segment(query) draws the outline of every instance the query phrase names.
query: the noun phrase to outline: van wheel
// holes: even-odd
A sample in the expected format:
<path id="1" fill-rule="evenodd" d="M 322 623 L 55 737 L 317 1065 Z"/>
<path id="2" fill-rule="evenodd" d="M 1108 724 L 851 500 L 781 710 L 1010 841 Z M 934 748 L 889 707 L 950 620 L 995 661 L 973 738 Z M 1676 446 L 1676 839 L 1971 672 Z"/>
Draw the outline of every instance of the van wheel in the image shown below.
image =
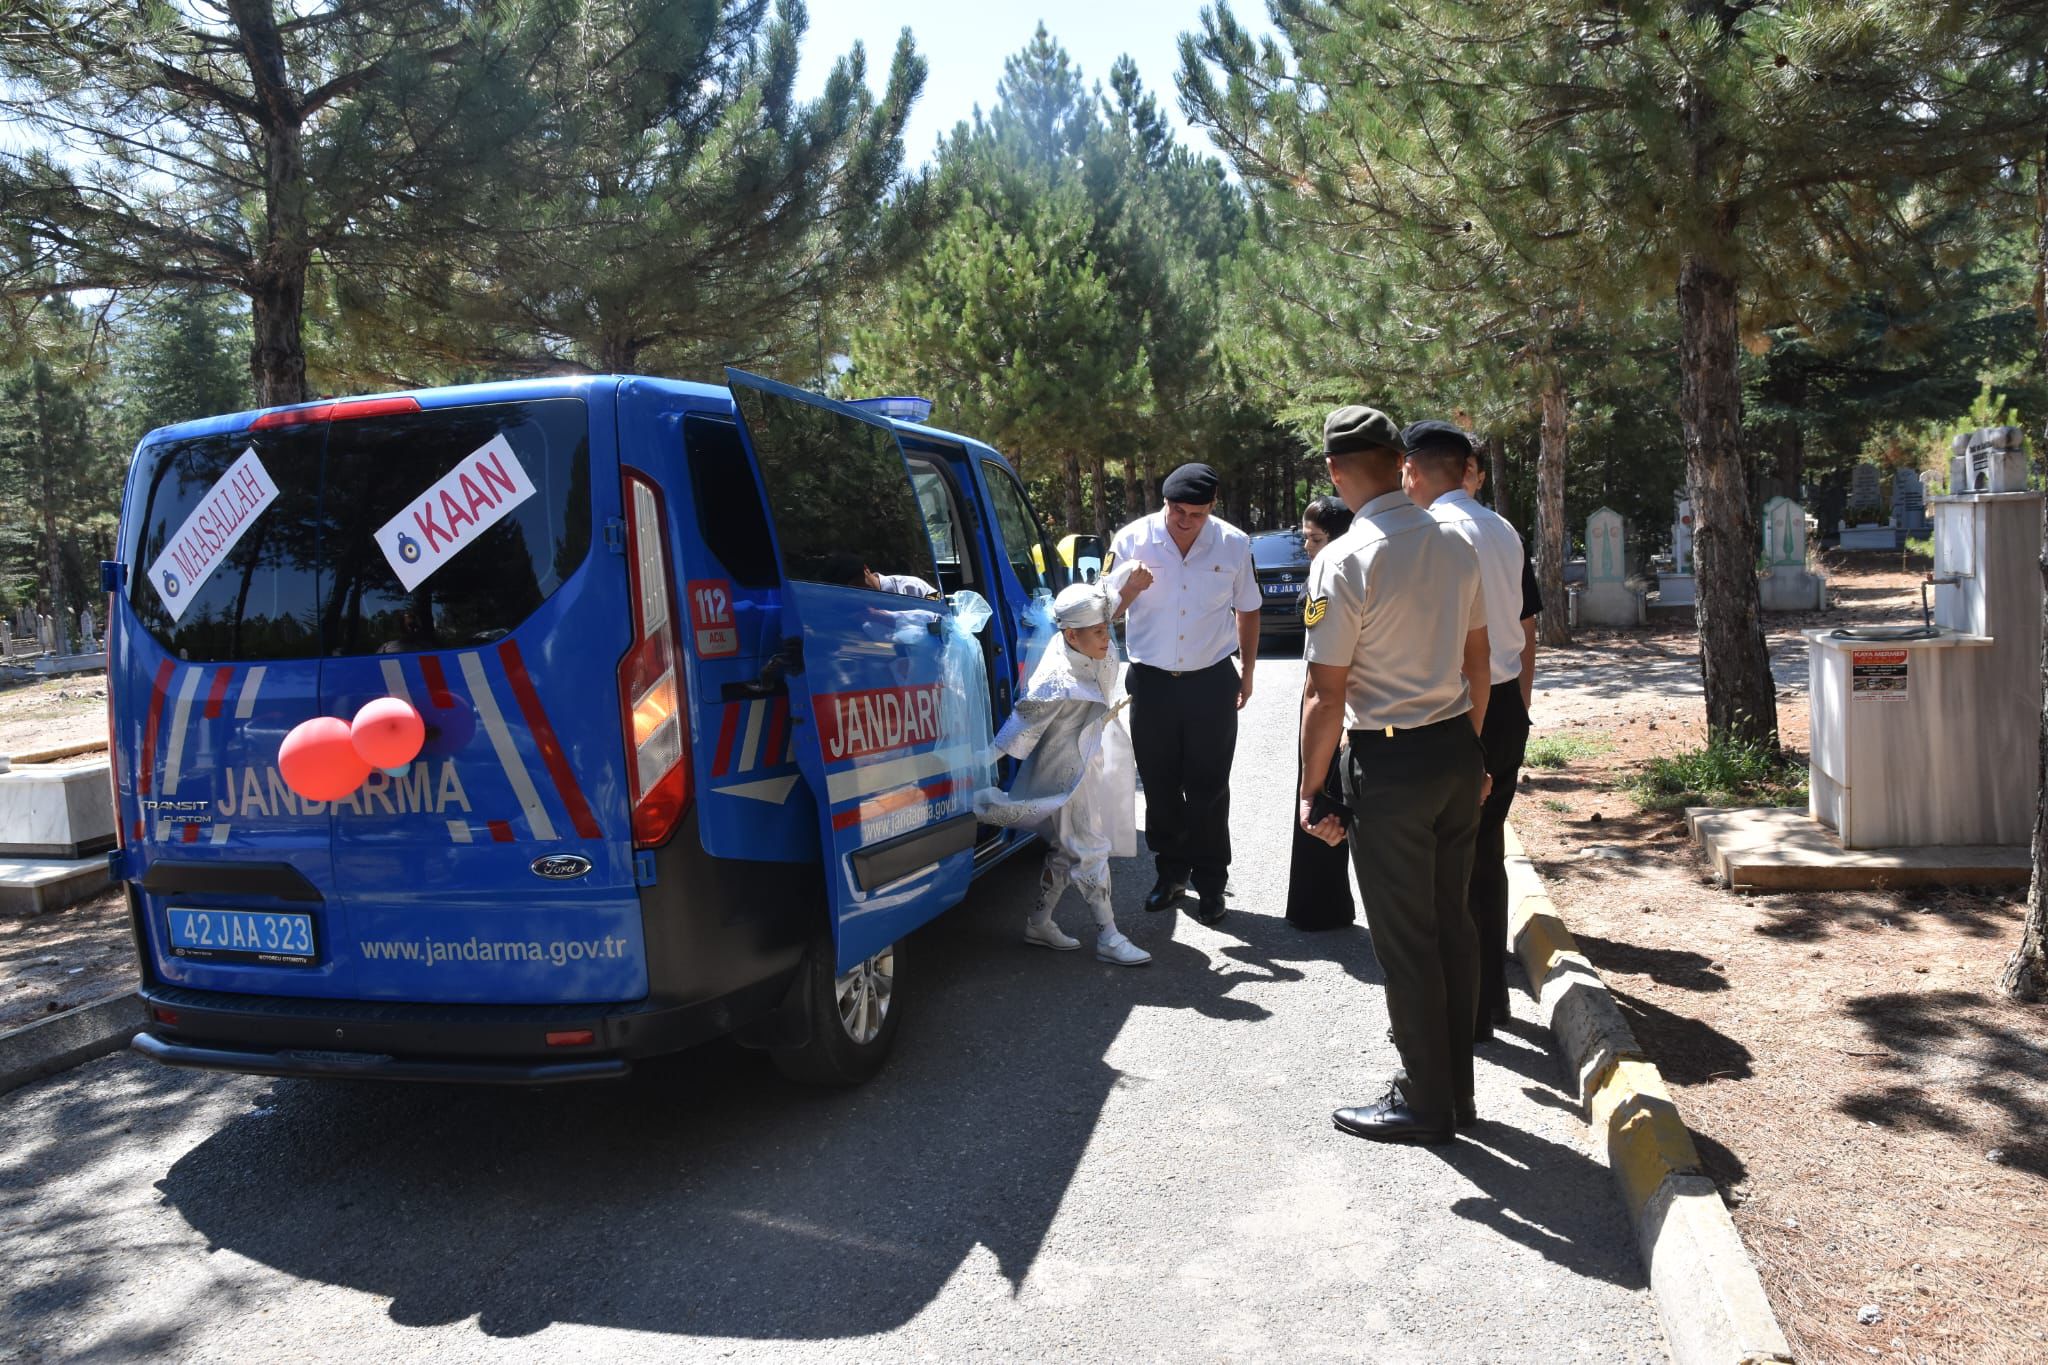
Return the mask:
<path id="1" fill-rule="evenodd" d="M 902 943 L 890 945 L 842 975 L 833 974 L 834 946 L 828 934 L 813 944 L 804 964 L 804 987 L 811 1024 L 809 1041 L 804 1046 L 772 1050 L 772 1060 L 784 1076 L 803 1083 L 826 1086 L 851 1086 L 867 1080 L 881 1068 L 892 1046 L 900 1022 Z"/>

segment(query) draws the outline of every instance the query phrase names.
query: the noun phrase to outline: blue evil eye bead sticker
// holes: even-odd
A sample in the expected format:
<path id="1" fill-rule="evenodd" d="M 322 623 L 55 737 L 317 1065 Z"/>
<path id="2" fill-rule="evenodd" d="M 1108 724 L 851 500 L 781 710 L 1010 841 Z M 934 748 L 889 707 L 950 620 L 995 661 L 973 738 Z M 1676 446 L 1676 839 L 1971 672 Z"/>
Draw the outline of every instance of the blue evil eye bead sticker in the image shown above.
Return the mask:
<path id="1" fill-rule="evenodd" d="M 401 533 L 397 537 L 397 550 L 400 558 L 407 564 L 414 564 L 420 559 L 422 551 L 418 541 L 409 535 Z"/>
<path id="2" fill-rule="evenodd" d="M 164 590 L 167 596 L 175 598 L 182 592 L 182 585 L 175 573 L 166 570 L 162 576 Z"/>

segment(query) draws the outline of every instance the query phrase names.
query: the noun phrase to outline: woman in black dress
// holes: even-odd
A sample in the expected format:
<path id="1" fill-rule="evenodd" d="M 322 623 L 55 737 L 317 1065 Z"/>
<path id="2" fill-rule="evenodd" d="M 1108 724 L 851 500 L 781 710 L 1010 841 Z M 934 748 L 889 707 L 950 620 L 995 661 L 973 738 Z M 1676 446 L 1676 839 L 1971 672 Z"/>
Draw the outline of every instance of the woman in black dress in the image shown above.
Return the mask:
<path id="1" fill-rule="evenodd" d="M 1286 917 L 1298 930 L 1311 931 L 1346 927 L 1355 922 L 1355 907 L 1352 899 L 1348 842 L 1333 846 L 1301 830 L 1298 819 L 1289 819 L 1293 831 Z M 1305 548 L 1311 559 L 1326 545 L 1349 529 L 1353 514 L 1339 498 L 1328 496 L 1313 500 L 1304 511 L 1301 529 Z M 1341 801 L 1339 772 L 1343 751 L 1340 744 L 1326 779 L 1325 791 Z M 1290 801 L 1289 817 L 1296 815 Z"/>

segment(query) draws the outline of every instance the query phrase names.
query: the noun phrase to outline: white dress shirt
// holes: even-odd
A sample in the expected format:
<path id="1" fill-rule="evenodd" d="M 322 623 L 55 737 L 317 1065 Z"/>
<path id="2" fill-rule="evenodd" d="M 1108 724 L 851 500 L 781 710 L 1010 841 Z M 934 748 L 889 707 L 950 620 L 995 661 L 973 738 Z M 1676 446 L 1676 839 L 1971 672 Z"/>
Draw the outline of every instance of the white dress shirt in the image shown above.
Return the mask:
<path id="1" fill-rule="evenodd" d="M 1237 612 L 1258 612 L 1262 601 L 1254 570 L 1249 536 L 1212 514 L 1184 557 L 1172 539 L 1163 510 L 1130 523 L 1116 534 L 1111 547 L 1111 568 L 1106 577 L 1112 591 L 1120 591 L 1132 565 L 1143 563 L 1155 580 L 1132 601 L 1127 615 L 1126 646 L 1133 661 L 1173 672 L 1189 672 L 1213 666 L 1238 651 Z"/>
<path id="2" fill-rule="evenodd" d="M 1490 655 L 1490 681 L 1496 685 L 1519 679 L 1524 638 L 1520 622 L 1523 599 L 1523 546 L 1520 536 L 1509 522 L 1473 499 L 1463 488 L 1438 496 L 1428 507 L 1430 514 L 1473 546 L 1480 563 Z"/>

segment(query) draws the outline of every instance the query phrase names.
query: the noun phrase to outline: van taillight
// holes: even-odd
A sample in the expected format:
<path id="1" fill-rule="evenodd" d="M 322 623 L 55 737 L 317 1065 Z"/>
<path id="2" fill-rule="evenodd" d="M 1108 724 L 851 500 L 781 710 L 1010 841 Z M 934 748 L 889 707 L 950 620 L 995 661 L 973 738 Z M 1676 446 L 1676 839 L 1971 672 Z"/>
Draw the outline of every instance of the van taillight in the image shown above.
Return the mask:
<path id="1" fill-rule="evenodd" d="M 629 748 L 629 776 L 633 799 L 633 832 L 636 845 L 646 847 L 666 842 L 690 799 L 684 684 L 662 505 L 658 491 L 643 475 L 628 470 L 623 485 L 635 640 L 619 667 L 619 690 Z"/>
<path id="2" fill-rule="evenodd" d="M 119 594 L 109 591 L 106 596 L 105 619 L 102 644 L 106 660 L 106 685 L 108 736 L 109 776 L 112 793 L 116 847 L 125 848 L 128 842 L 126 826 L 122 811 L 120 784 L 122 769 L 122 754 L 119 742 L 117 699 L 117 669 L 114 635 L 118 614 Z"/>
<path id="3" fill-rule="evenodd" d="M 262 413 L 251 423 L 250 430 L 267 430 L 308 424 L 419 412 L 422 406 L 410 394 L 375 398 L 334 401 Z"/>

